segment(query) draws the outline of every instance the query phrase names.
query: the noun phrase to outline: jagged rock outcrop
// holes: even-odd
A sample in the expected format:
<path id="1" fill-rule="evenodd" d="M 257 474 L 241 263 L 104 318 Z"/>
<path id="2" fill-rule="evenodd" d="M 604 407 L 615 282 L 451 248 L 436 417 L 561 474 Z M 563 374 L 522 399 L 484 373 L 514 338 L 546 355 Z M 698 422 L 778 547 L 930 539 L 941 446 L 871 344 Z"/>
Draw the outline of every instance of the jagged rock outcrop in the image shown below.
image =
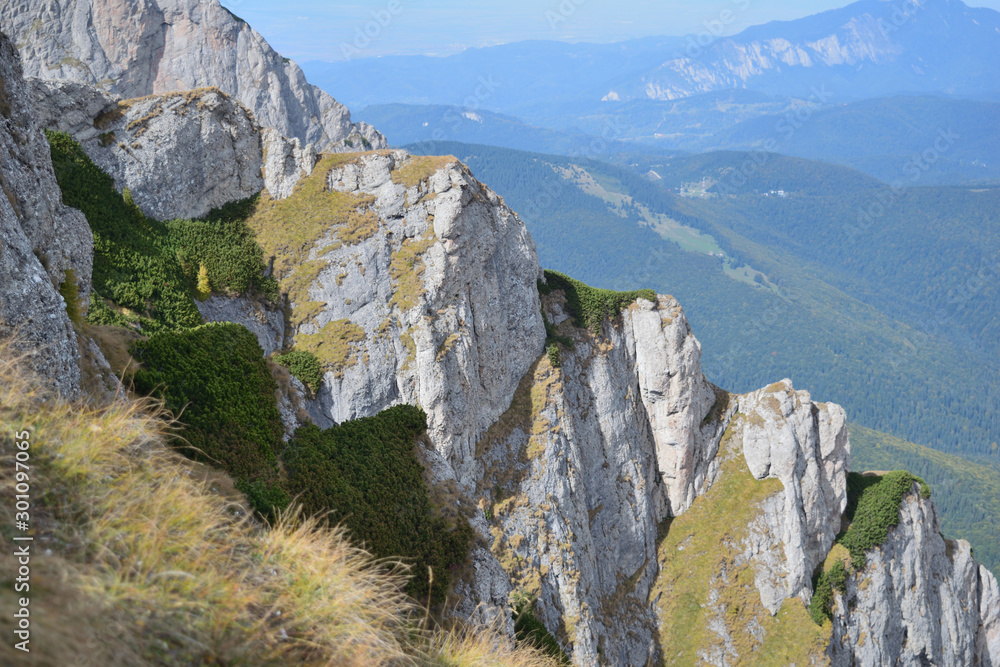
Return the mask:
<path id="1" fill-rule="evenodd" d="M 866 567 L 848 577 L 846 594 L 837 596 L 829 654 L 833 665 L 873 666 L 885 664 L 959 666 L 988 666 L 1000 664 L 1000 620 L 998 616 L 996 578 L 974 561 L 969 544 L 963 540 L 946 540 L 940 535 L 937 512 L 933 503 L 920 497 L 919 485 L 915 484 L 901 504 L 899 524 L 890 529 L 888 540 L 867 554 Z"/>
<path id="2" fill-rule="evenodd" d="M 93 251 L 92 234 L 82 214 L 63 205 L 53 171 L 48 144 L 34 116 L 29 92 L 23 80 L 17 52 L 6 36 L 0 34 L 0 185 L 5 196 L 0 199 L 0 330 L 5 334 L 16 332 L 37 371 L 54 389 L 67 396 L 76 395 L 80 387 L 79 351 L 64 299 L 56 289 L 68 280 L 75 281 L 79 295 L 77 307 L 84 313 L 89 296 Z"/>
<path id="3" fill-rule="evenodd" d="M 43 126 L 67 132 L 73 136 L 96 165 L 113 178 L 119 191 L 128 188 L 135 203 L 149 216 L 160 220 L 202 217 L 215 207 L 254 195 L 263 188 L 261 135 L 249 111 L 215 87 L 118 101 L 84 85 L 69 83 L 54 84 L 35 79 L 33 87 L 36 108 Z"/>
<path id="4" fill-rule="evenodd" d="M 658 654 L 656 617 L 647 600 L 657 572 L 657 528 L 673 506 L 685 506 L 710 482 L 711 465 L 721 433 L 718 422 L 701 427 L 717 398 L 700 371 L 700 349 L 676 300 L 662 296 L 656 303 L 640 300 L 595 335 L 569 324 L 559 292 L 544 298 L 546 316 L 563 334 L 573 336 L 574 348 L 561 352 L 558 369 L 547 356 L 540 357 L 522 383 L 510 409 L 477 445 L 480 515 L 474 520 L 481 533 L 491 537 L 493 553 L 508 574 L 515 591 L 537 599 L 536 615 L 563 638 L 578 664 L 630 664 L 644 664 Z"/>
<path id="5" fill-rule="evenodd" d="M 437 451 L 453 466 L 461 480 L 473 462 L 476 439 L 506 410 L 522 376 L 541 351 L 545 335 L 536 288 L 538 265 L 533 244 L 524 226 L 494 193 L 478 182 L 453 158 L 417 158 L 400 151 L 368 154 L 336 164 L 322 161 L 303 188 L 319 184 L 329 192 L 323 197 L 346 214 L 321 227 L 306 260 L 314 269 L 313 279 L 291 297 L 295 347 L 315 348 L 328 364 L 324 384 L 311 411 L 317 423 L 326 424 L 371 415 L 399 403 L 419 404 L 428 414 L 429 435 Z M 281 242 L 284 229 L 264 230 Z M 285 275 L 285 285 L 298 279 Z"/>
<path id="6" fill-rule="evenodd" d="M 319 157 L 314 145 L 310 144 L 303 146 L 301 141 L 296 138 L 288 139 L 275 130 L 266 127 L 261 133 L 263 146 L 263 166 L 265 186 L 271 196 L 277 199 L 283 199 L 291 195 L 299 180 L 310 175 Z"/>
<path id="7" fill-rule="evenodd" d="M 365 123 L 352 123 L 349 111 L 326 93 L 307 83 L 299 66 L 275 53 L 261 35 L 214 0 L 14 0 L 0 4 L 0 26 L 18 43 L 27 76 L 88 84 L 126 99 L 216 86 L 250 109 L 258 123 L 324 151 L 348 151 L 387 147 L 383 136 Z"/>
<path id="8" fill-rule="evenodd" d="M 743 415 L 738 434 L 746 462 L 752 475 L 758 479 L 778 479 L 784 490 L 766 500 L 763 511 L 751 526 L 746 542 L 748 554 L 754 561 L 755 580 L 763 605 L 773 614 L 777 613 L 785 599 L 797 596 L 806 604 L 812 593 L 812 574 L 827 556 L 841 527 L 841 517 L 847 505 L 847 475 L 850 465 L 846 415 L 840 406 L 813 402 L 808 392 L 795 391 L 789 379 L 739 398 L 739 411 Z"/>

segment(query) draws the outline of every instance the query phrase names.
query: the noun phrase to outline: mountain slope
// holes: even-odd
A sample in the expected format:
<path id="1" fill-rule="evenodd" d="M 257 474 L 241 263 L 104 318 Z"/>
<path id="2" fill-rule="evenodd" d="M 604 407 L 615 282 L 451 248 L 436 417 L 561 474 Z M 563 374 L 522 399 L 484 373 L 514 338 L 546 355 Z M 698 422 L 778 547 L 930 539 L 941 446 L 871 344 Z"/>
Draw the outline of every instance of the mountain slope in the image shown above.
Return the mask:
<path id="1" fill-rule="evenodd" d="M 315 144 L 323 151 L 350 150 L 353 145 L 385 146 L 384 139 L 371 126 L 352 124 L 347 108 L 316 87 L 308 84 L 300 67 L 274 52 L 259 33 L 214 0 L 152 0 L 103 2 L 62 0 L 51 3 L 3 3 L 0 7 L 0 26 L 18 45 L 26 76 L 85 83 L 129 99 L 151 94 L 216 86 L 249 108 L 262 126 L 274 128 L 284 136 Z"/>
<path id="2" fill-rule="evenodd" d="M 752 27 L 733 37 L 721 39 L 695 52 L 676 57 L 630 82 L 609 87 L 608 99 L 675 99 L 720 89 L 748 88 L 773 94 L 802 96 L 811 87 L 825 84 L 839 99 L 858 99 L 893 92 L 945 92 L 951 94 L 979 93 L 990 89 L 1000 73 L 1000 13 L 986 8 L 970 8 L 959 0 L 925 0 L 919 3 L 893 3 L 876 0 L 862 0 L 848 6 L 794 21 L 778 22 Z"/>
<path id="3" fill-rule="evenodd" d="M 744 122 L 714 135 L 701 143 L 702 147 L 758 149 L 769 139 L 778 139 L 781 153 L 851 166 L 888 183 L 901 182 L 906 185 L 922 185 L 974 183 L 1000 180 L 1000 134 L 995 120 L 1000 114 L 1000 103 L 930 97 L 893 97 L 861 101 L 817 111 L 791 133 L 776 134 L 776 128 L 782 127 L 783 116 L 765 116 Z M 931 155 L 921 161 L 913 156 Z"/>

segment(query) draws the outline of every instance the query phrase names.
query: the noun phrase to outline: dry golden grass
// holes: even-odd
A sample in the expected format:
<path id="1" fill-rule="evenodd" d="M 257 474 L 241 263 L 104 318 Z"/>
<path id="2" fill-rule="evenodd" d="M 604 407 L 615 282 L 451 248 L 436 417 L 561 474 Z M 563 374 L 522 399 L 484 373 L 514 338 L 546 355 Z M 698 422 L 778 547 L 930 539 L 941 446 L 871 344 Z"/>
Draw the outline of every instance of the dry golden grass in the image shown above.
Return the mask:
<path id="1" fill-rule="evenodd" d="M 331 154 L 321 157 L 310 176 L 301 178 L 291 196 L 281 200 L 272 199 L 267 192 L 263 192 L 255 211 L 247 221 L 266 255 L 274 258 L 274 274 L 294 305 L 293 324 L 297 325 L 310 319 L 326 304 L 312 304 L 308 290 L 326 263 L 308 260 L 310 253 L 325 239 L 327 249 L 332 249 L 338 244 L 353 245 L 369 238 L 379 230 L 379 219 L 370 209 L 376 199 L 370 195 L 330 191 L 326 180 L 332 170 L 358 159 L 358 154 Z"/>
<path id="2" fill-rule="evenodd" d="M 8 341 L 0 344 L 0 527 L 7 536 L 14 534 L 14 433 L 27 430 L 30 435 L 33 552 L 31 590 L 32 654 L 21 654 L 7 641 L 0 644 L 0 664 L 59 665 L 183 665 L 206 664 L 275 665 L 418 665 L 542 665 L 533 652 L 476 634 L 425 630 L 418 606 L 401 593 L 404 579 L 398 566 L 374 562 L 367 553 L 350 545 L 341 530 L 328 528 L 322 521 L 289 513 L 269 528 L 250 519 L 225 475 L 180 457 L 163 443 L 171 426 L 151 402 L 116 403 L 101 407 L 73 404 L 42 394 Z M 0 591 L 0 630 L 10 637 L 17 594 L 7 584 Z M 0 566 L 6 577 L 16 569 L 11 550 L 3 550 Z"/>
<path id="3" fill-rule="evenodd" d="M 394 183 L 403 185 L 408 188 L 415 187 L 439 170 L 450 164 L 457 163 L 458 158 L 450 156 L 411 156 L 402 167 L 392 172 L 391 176 Z"/>

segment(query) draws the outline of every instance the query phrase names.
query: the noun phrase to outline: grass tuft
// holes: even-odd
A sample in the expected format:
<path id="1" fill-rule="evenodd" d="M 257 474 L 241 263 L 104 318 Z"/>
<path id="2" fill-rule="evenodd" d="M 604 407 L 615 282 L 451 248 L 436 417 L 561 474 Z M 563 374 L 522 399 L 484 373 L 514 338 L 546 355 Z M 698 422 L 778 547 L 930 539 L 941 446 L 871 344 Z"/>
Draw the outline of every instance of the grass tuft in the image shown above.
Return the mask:
<path id="1" fill-rule="evenodd" d="M 489 631 L 427 628 L 425 612 L 401 591 L 406 581 L 397 565 L 374 561 L 368 553 L 351 545 L 342 530 L 293 510 L 282 514 L 268 527 L 251 519 L 227 477 L 199 463 L 186 460 L 165 444 L 173 427 L 154 401 L 114 402 L 108 405 L 73 404 L 45 394 L 9 341 L 0 341 L 0 531 L 14 533 L 15 433 L 29 432 L 30 467 L 33 542 L 31 603 L 32 657 L 39 664 L 77 664 L 82 657 L 89 663 L 116 666 L 218 664 L 261 665 L 503 665 L 531 667 L 557 664 L 531 648 L 519 647 Z M 21 664 L 24 656 L 7 641 L 0 645 L 0 664 Z M 0 606 L 15 609 L 17 595 L 10 585 L 0 590 Z M 7 549 L 0 556 L 3 571 L 16 572 L 16 557 Z M 0 630 L 12 637 L 13 617 L 5 612 L 0 619 Z"/>

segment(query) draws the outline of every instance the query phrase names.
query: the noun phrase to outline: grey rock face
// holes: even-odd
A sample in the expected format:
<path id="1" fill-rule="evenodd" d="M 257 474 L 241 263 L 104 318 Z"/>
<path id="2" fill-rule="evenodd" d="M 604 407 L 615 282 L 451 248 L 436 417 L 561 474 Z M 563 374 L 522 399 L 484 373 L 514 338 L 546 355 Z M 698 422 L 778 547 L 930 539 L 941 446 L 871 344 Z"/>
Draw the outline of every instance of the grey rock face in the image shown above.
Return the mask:
<path id="1" fill-rule="evenodd" d="M 69 83 L 53 84 L 36 79 L 33 86 L 36 108 L 43 125 L 70 133 L 96 165 L 113 178 L 118 190 L 129 189 L 136 204 L 148 215 L 159 220 L 202 217 L 215 207 L 256 194 L 263 188 L 260 133 L 248 111 L 228 96 L 213 88 L 151 96 L 119 102 L 85 85 Z"/>
<path id="2" fill-rule="evenodd" d="M 0 35 L 0 185 L 5 196 L 0 199 L 0 330 L 6 335 L 16 333 L 37 372 L 55 390 L 66 396 L 76 396 L 80 387 L 79 353 L 75 334 L 66 313 L 66 305 L 56 288 L 66 280 L 68 269 L 75 273 L 80 295 L 80 306 L 84 311 L 89 298 L 94 239 L 81 212 L 63 206 L 53 171 L 48 144 L 35 120 L 28 91 L 23 80 L 16 50 L 5 36 Z"/>
<path id="3" fill-rule="evenodd" d="M 762 604 L 773 614 L 777 613 L 785 599 L 797 596 L 807 603 L 812 593 L 811 578 L 816 567 L 824 561 L 841 527 L 841 517 L 847 505 L 846 478 L 851 464 L 845 413 L 840 406 L 813 402 L 808 392 L 795 391 L 789 379 L 739 398 L 739 412 L 747 418 L 741 420 L 737 435 L 741 440 L 745 459 L 752 474 L 758 479 L 772 478 L 782 481 L 783 491 L 769 500 L 765 509 L 751 527 L 745 548 L 754 561 L 756 586 L 760 592 Z"/>
<path id="4" fill-rule="evenodd" d="M 460 480 L 473 460 L 476 440 L 506 409 L 522 376 L 541 351 L 545 336 L 535 282 L 539 271 L 534 245 L 522 222 L 505 206 L 500 198 L 474 179 L 456 160 L 444 160 L 435 166 L 400 151 L 366 155 L 332 170 L 326 177 L 331 191 L 370 197 L 368 211 L 377 221 L 377 231 L 352 245 L 326 240 L 311 250 L 310 259 L 323 264 L 310 289 L 310 298 L 324 308 L 295 332 L 297 340 L 345 323 L 364 337 L 353 344 L 350 362 L 327 374 L 311 413 L 320 425 L 371 415 L 400 402 L 421 406 L 429 416 L 429 435 L 437 451 L 453 466 Z M 426 169 L 414 186 L 396 182 L 406 169 Z"/>
<path id="5" fill-rule="evenodd" d="M 660 297 L 652 308 L 648 302 L 640 301 L 624 313 L 628 345 L 635 347 L 635 373 L 638 379 L 641 401 L 652 429 L 659 471 L 667 488 L 670 514 L 676 516 L 687 510 L 697 495 L 710 485 L 719 469 L 715 459 L 724 426 L 720 421 L 703 422 L 718 398 L 702 373 L 700 365 L 701 346 L 692 333 L 679 303 L 670 297 Z"/>
<path id="6" fill-rule="evenodd" d="M 196 306 L 205 322 L 229 322 L 242 324 L 256 336 L 266 357 L 282 349 L 284 342 L 284 315 L 280 309 L 268 307 L 250 298 L 213 295 L 204 301 L 196 301 Z"/>
<path id="7" fill-rule="evenodd" d="M 886 543 L 868 553 L 866 569 L 849 576 L 846 595 L 837 595 L 832 639 L 829 654 L 833 665 L 873 666 L 886 664 L 959 666 L 1000 664 L 996 578 L 973 560 L 969 544 L 964 541 L 947 541 L 940 536 L 937 513 L 933 503 L 920 498 L 917 484 L 901 504 L 899 525 L 890 529 Z"/>
<path id="8" fill-rule="evenodd" d="M 271 196 L 277 199 L 284 199 L 291 195 L 300 178 L 310 175 L 319 157 L 313 144 L 302 145 L 301 141 L 296 138 L 288 139 L 275 130 L 266 127 L 262 132 L 264 172 L 265 186 Z"/>
<path id="9" fill-rule="evenodd" d="M 323 91 L 307 83 L 299 66 L 275 53 L 260 34 L 212 0 L 13 0 L 0 4 L 0 26 L 16 41 L 24 61 L 26 76 L 88 84 L 126 98 L 216 86 L 249 108 L 259 124 L 328 152 L 385 148 L 385 138 L 365 123 L 352 123 L 347 109 Z"/>
<path id="10" fill-rule="evenodd" d="M 701 442 L 698 428 L 714 401 L 689 399 L 708 388 L 700 371 L 699 348 L 676 301 L 662 296 L 656 304 L 641 300 L 623 312 L 617 323 L 607 323 L 599 336 L 565 327 L 562 333 L 574 335 L 574 349 L 562 351 L 559 369 L 544 355 L 523 382 L 511 408 L 477 445 L 481 479 L 478 491 L 485 512 L 475 520 L 479 532 L 492 537 L 494 554 L 508 573 L 514 590 L 537 598 L 536 615 L 565 637 L 576 664 L 645 664 L 657 655 L 656 634 L 657 619 L 647 599 L 657 571 L 656 544 L 658 522 L 667 516 L 671 497 L 684 499 L 705 466 L 697 452 L 717 450 L 718 442 Z M 671 465 L 672 477 L 663 477 L 656 453 L 668 447 L 682 450 L 676 458 L 687 465 Z M 544 308 L 551 322 L 561 324 L 566 318 L 560 300 L 547 296 Z"/>
<path id="11" fill-rule="evenodd" d="M 1000 665 L 1000 591 L 996 578 L 984 567 L 980 566 L 979 572 L 980 592 L 980 616 L 981 624 L 976 641 L 976 656 L 983 667 Z"/>

